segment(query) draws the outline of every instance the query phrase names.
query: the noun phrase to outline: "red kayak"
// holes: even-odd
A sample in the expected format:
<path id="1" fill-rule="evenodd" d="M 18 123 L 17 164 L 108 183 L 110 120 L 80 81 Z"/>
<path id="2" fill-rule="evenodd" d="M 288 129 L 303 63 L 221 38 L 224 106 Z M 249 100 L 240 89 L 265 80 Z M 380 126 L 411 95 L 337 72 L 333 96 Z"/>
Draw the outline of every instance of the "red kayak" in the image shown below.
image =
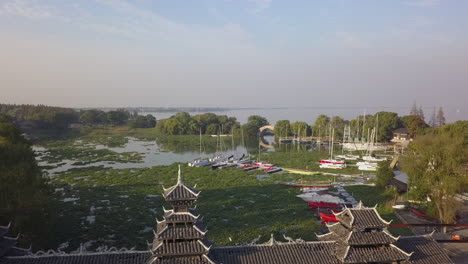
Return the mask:
<path id="1" fill-rule="evenodd" d="M 338 204 L 334 203 L 326 203 L 322 201 L 317 203 L 317 202 L 308 201 L 309 206 L 313 207 L 314 208 L 339 208 L 342 207 Z"/>
<path id="2" fill-rule="evenodd" d="M 415 209 L 411 209 L 412 212 L 417 216 L 423 218 L 428 218 L 427 214 L 425 212 L 419 211 Z"/>
<path id="3" fill-rule="evenodd" d="M 338 222 L 338 221 L 335 216 L 336 215 L 330 214 L 332 215 L 321 213 L 320 211 L 319 216 L 324 220 L 322 221 L 331 222 Z"/>

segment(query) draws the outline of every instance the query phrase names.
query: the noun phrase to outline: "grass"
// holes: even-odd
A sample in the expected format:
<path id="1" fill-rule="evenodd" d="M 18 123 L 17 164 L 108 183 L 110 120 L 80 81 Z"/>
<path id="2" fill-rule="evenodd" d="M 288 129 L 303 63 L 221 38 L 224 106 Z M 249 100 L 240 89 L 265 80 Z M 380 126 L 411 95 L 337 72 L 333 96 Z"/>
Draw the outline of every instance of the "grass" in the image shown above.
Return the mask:
<path id="1" fill-rule="evenodd" d="M 54 235 L 58 243 L 69 241 L 72 249 L 85 241 L 94 240 L 96 245 L 103 245 L 146 249 L 146 241 L 151 241 L 153 237 L 152 230 L 155 224 L 155 217 L 162 218 L 162 206 L 169 208 L 161 196 L 163 186 L 168 187 L 176 183 L 177 169 L 176 165 L 137 169 L 83 169 L 67 173 L 60 174 L 52 179 L 51 184 L 56 188 L 54 205 L 59 213 Z M 208 238 L 215 241 L 217 245 L 231 245 L 248 243 L 260 235 L 260 242 L 268 241 L 272 232 L 277 240 L 282 240 L 282 233 L 294 238 L 300 237 L 307 240 L 315 240 L 315 234 L 321 227 L 314 218 L 313 213 L 302 199 L 296 197 L 298 189 L 282 187 L 276 181 L 290 181 L 292 176 L 279 174 L 260 181 L 254 176 L 260 172 L 249 173 L 233 168 L 218 170 L 211 170 L 207 168 L 189 168 L 183 165 L 184 181 L 189 185 L 197 185 L 197 189 L 203 191 L 197 207 L 209 231 Z M 90 216 L 95 216 L 95 223 L 90 223 Z"/>
<path id="2" fill-rule="evenodd" d="M 340 174 L 361 174 L 361 173 L 356 166 L 349 166 L 343 169 L 325 169 L 319 168 L 318 160 L 328 158 L 327 152 L 319 151 L 307 151 L 301 150 L 299 151 L 279 151 L 263 153 L 260 155 L 260 159 L 264 160 L 277 165 L 288 168 L 292 168 L 310 170 L 315 171 L 328 172 Z"/>

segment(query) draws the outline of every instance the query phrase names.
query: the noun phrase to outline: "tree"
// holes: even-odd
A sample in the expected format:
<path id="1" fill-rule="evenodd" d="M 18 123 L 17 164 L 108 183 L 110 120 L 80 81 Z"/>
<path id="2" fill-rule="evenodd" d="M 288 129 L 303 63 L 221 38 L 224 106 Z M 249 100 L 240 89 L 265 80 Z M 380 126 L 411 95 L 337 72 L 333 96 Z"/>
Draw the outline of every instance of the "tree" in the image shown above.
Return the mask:
<path id="1" fill-rule="evenodd" d="M 437 127 L 441 127 L 445 125 L 445 120 L 444 113 L 441 106 L 440 108 L 439 106 L 439 109 L 437 113 L 436 119 L 437 125 Z"/>
<path id="2" fill-rule="evenodd" d="M 248 118 L 248 122 L 242 126 L 244 132 L 246 136 L 254 136 L 258 135 L 258 129 L 269 124 L 266 118 L 256 115 L 253 116 L 249 116 Z"/>
<path id="3" fill-rule="evenodd" d="M 309 135 L 310 133 L 310 128 L 307 123 L 299 121 L 292 123 L 290 126 L 293 134 L 295 134 L 299 136 L 299 137 L 303 137 Z"/>
<path id="4" fill-rule="evenodd" d="M 419 115 L 419 111 L 417 106 L 416 101 L 414 101 L 410 111 L 409 115 Z"/>
<path id="5" fill-rule="evenodd" d="M 319 136 L 321 136 L 325 134 L 325 129 L 327 129 L 330 119 L 329 117 L 323 114 L 322 114 L 320 115 L 319 115 L 314 123 L 313 127 L 314 131 L 320 131 L 316 134 Z"/>
<path id="6" fill-rule="evenodd" d="M 131 121 L 130 126 L 134 128 L 151 128 L 155 127 L 156 123 L 156 118 L 153 116 L 149 114 L 145 116 L 138 115 L 140 116 L 134 117 L 134 120 Z"/>
<path id="7" fill-rule="evenodd" d="M 274 127 L 274 130 L 276 137 L 282 137 L 289 136 L 291 133 L 292 132 L 289 120 L 281 120 L 277 121 Z"/>
<path id="8" fill-rule="evenodd" d="M 421 106 L 420 105 L 418 112 L 418 116 L 424 121 L 425 121 L 425 118 L 424 113 Z"/>
<path id="9" fill-rule="evenodd" d="M 399 118 L 397 113 L 381 111 L 375 114 L 373 118 L 377 120 L 377 116 L 378 118 L 378 124 L 376 123 L 375 125 L 378 131 L 377 132 L 377 141 L 388 141 L 392 138 L 394 130 L 401 126 L 401 122 Z"/>
<path id="10" fill-rule="evenodd" d="M 7 223 L 12 220 L 15 232 L 21 231 L 22 238 L 36 246 L 47 246 L 50 237 L 47 235 L 51 226 L 49 222 L 51 221 L 50 214 L 49 198 L 51 194 L 50 190 L 42 173 L 36 162 L 34 153 L 31 148 L 31 143 L 24 138 L 21 134 L 22 132 L 10 121 L 0 115 L 0 223 Z"/>
<path id="11" fill-rule="evenodd" d="M 211 124 L 207 126 L 206 130 L 206 134 L 211 135 L 217 135 L 219 131 L 219 125 L 215 124 Z"/>
<path id="12" fill-rule="evenodd" d="M 130 115 L 129 112 L 123 109 L 118 109 L 116 110 L 107 112 L 107 118 L 112 125 L 122 125 L 126 123 L 129 118 Z"/>
<path id="13" fill-rule="evenodd" d="M 410 116 L 405 116 L 401 118 L 401 120 L 405 128 L 406 127 L 407 128 L 410 135 L 415 136 L 421 135 L 425 133 L 426 129 L 428 126 L 419 116 L 413 115 L 408 115 Z"/>
<path id="14" fill-rule="evenodd" d="M 431 115 L 431 117 L 428 124 L 431 127 L 436 127 L 436 111 L 434 106 L 433 111 Z"/>
<path id="15" fill-rule="evenodd" d="M 408 174 L 409 178 L 410 195 L 415 199 L 422 201 L 428 201 L 429 213 L 444 223 L 452 223 L 457 210 L 460 205 L 455 198 L 457 194 L 467 191 L 466 187 L 468 183 L 468 173 L 466 167 L 468 160 L 468 149 L 467 145 L 463 143 L 463 138 L 459 136 L 454 137 L 444 134 L 433 134 L 418 137 L 410 144 L 409 148 L 401 160 L 402 170 Z"/>
<path id="16" fill-rule="evenodd" d="M 377 171 L 376 176 L 376 185 L 380 187 L 384 187 L 388 185 L 393 177 L 394 177 L 393 171 L 390 167 L 390 162 L 388 161 L 381 161 L 383 162 L 379 162 Z"/>

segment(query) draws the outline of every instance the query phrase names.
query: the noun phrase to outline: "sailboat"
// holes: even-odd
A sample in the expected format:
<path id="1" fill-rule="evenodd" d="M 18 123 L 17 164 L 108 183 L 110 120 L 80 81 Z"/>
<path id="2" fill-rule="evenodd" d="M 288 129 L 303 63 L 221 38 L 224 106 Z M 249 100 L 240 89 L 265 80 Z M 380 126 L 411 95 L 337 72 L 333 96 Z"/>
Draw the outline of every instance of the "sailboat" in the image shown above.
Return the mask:
<path id="1" fill-rule="evenodd" d="M 198 158 L 198 159 L 193 160 L 193 161 L 188 163 L 188 166 L 192 167 L 196 167 L 207 166 L 212 165 L 210 164 L 212 163 L 205 159 Z M 200 156 L 201 158 L 202 150 L 202 138 L 201 127 L 200 129 L 200 151 L 199 149 Z"/>
<path id="2" fill-rule="evenodd" d="M 333 144 L 334 132 L 334 128 L 332 133 L 331 139 L 331 143 L 329 148 L 330 150 L 330 158 L 325 160 L 321 160 L 319 161 L 320 165 L 319 166 L 320 168 L 339 169 L 346 168 L 346 164 L 345 161 L 333 159 L 333 148 L 334 148 Z"/>

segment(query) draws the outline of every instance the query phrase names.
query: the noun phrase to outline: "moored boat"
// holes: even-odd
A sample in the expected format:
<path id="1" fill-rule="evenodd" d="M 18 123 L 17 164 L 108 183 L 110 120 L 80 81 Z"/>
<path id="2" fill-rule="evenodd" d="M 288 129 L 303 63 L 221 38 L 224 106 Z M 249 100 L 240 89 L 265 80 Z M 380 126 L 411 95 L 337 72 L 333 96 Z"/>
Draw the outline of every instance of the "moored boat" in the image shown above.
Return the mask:
<path id="1" fill-rule="evenodd" d="M 283 168 L 283 171 L 296 174 L 307 175 L 317 175 L 321 173 L 316 171 L 312 171 L 297 169 L 287 168 Z"/>
<path id="2" fill-rule="evenodd" d="M 287 182 L 289 183 L 284 183 L 281 185 L 288 187 L 306 188 L 310 188 L 314 187 L 321 188 L 328 188 L 333 186 L 330 184 L 310 183 L 312 184 L 301 183 L 291 182 Z"/>

